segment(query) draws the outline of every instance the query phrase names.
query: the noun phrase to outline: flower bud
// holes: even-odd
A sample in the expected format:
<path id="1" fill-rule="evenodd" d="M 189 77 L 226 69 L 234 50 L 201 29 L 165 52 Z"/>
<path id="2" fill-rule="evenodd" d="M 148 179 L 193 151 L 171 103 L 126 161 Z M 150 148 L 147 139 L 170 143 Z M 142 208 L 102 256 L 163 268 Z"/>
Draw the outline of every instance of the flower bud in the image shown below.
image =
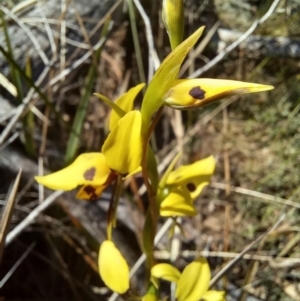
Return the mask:
<path id="1" fill-rule="evenodd" d="M 163 22 L 169 36 L 169 38 L 172 50 L 176 48 L 182 41 L 183 40 L 184 22 L 184 7 L 183 0 L 163 0 L 162 12 L 162 16 Z"/>
<path id="2" fill-rule="evenodd" d="M 226 97 L 241 94 L 253 93 L 270 90 L 274 88 L 273 86 L 231 80 L 202 78 L 200 79 L 196 79 L 176 80 L 173 85 L 164 96 L 164 101 L 166 105 L 176 109 L 188 109 L 198 107 L 217 101 Z"/>

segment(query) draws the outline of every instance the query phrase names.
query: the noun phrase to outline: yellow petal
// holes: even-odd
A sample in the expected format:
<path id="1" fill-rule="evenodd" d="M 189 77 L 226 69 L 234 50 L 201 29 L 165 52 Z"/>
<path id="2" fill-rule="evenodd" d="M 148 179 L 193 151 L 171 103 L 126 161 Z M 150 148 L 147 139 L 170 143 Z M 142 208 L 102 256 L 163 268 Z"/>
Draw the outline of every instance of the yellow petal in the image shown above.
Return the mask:
<path id="1" fill-rule="evenodd" d="M 88 200 L 90 201 L 95 200 L 99 197 L 108 185 L 97 186 L 89 185 L 85 185 L 81 187 L 77 193 L 76 196 L 77 199 Z"/>
<path id="2" fill-rule="evenodd" d="M 193 216 L 197 214 L 197 212 L 194 206 L 193 205 L 192 200 L 190 196 L 188 190 L 184 189 L 175 188 L 170 190 L 170 192 L 167 196 L 162 202 L 160 206 L 160 215 L 165 217 L 170 216 Z"/>
<path id="3" fill-rule="evenodd" d="M 108 136 L 102 148 L 102 151 L 106 159 L 108 166 L 113 170 L 119 173 L 124 176 L 136 170 L 140 166 L 142 155 L 141 127 L 141 112 L 135 110 L 128 113 L 118 121 L 118 123 L 112 130 Z"/>
<path id="4" fill-rule="evenodd" d="M 224 291 L 220 291 L 210 290 L 206 292 L 205 292 L 203 296 L 202 297 L 201 301 L 226 301 L 225 297 L 225 293 Z"/>
<path id="5" fill-rule="evenodd" d="M 162 12 L 162 16 L 163 22 L 169 36 L 170 41 L 171 45 L 171 48 L 174 49 L 181 43 L 183 38 L 184 24 L 184 7 L 183 0 L 163 0 Z"/>
<path id="6" fill-rule="evenodd" d="M 129 288 L 129 268 L 126 261 L 120 252 L 116 247 L 112 241 L 105 240 L 102 244 L 101 243 L 98 261 L 100 275 L 102 279 L 106 285 L 108 287 L 112 290 L 120 294 L 125 293 Z"/>
<path id="7" fill-rule="evenodd" d="M 184 165 L 180 167 L 174 171 L 170 173 L 166 183 L 167 185 L 176 186 L 180 185 L 181 187 L 185 187 L 190 193 L 193 200 L 200 194 L 204 187 L 208 185 L 211 177 L 215 169 L 216 164 L 215 160 L 213 156 L 210 156 L 206 158 L 189 165 Z"/>
<path id="8" fill-rule="evenodd" d="M 102 153 L 86 153 L 79 156 L 72 164 L 65 168 L 61 170 L 51 174 L 44 176 L 36 176 L 35 178 L 38 183 L 43 185 L 51 189 L 56 190 L 66 190 L 66 191 L 74 189 L 80 185 L 94 185 L 99 186 L 103 185 L 106 181 L 111 172 Z"/>
<path id="9" fill-rule="evenodd" d="M 162 264 L 157 264 L 151 268 L 151 276 L 165 280 L 177 283 L 181 275 L 180 271 L 178 269 L 171 265 L 166 263 L 160 263 Z"/>
<path id="10" fill-rule="evenodd" d="M 176 297 L 178 301 L 193 301 L 200 300 L 207 291 L 209 287 L 209 283 L 211 275 L 209 266 L 206 260 L 201 257 L 194 261 L 185 268 L 177 284 Z"/>
<path id="11" fill-rule="evenodd" d="M 251 93 L 265 91 L 273 89 L 275 87 L 268 85 L 264 85 L 252 83 L 238 81 L 218 79 L 214 79 L 200 78 L 202 79 L 177 80 L 174 84 L 169 90 L 164 97 L 165 103 L 170 106 L 174 108 L 183 109 L 187 109 L 202 106 L 232 95 Z"/>
<path id="12" fill-rule="evenodd" d="M 173 159 L 169 165 L 167 169 L 164 173 L 159 183 L 159 187 L 160 189 L 164 189 L 168 179 L 172 171 L 177 163 L 179 159 L 182 154 L 182 152 L 179 152 Z"/>
<path id="13" fill-rule="evenodd" d="M 126 113 L 127 113 L 133 109 L 133 107 L 134 101 L 137 95 L 145 85 L 146 84 L 142 83 L 134 87 L 129 90 L 118 98 L 115 102 L 116 105 L 120 108 Z M 109 130 L 113 130 L 112 129 L 118 122 L 121 117 L 123 117 L 114 110 L 112 110 L 110 115 L 109 124 Z"/>
<path id="14" fill-rule="evenodd" d="M 191 35 L 177 47 L 167 56 L 158 69 L 155 73 L 146 91 L 142 104 L 141 111 L 143 120 L 142 133 L 143 135 L 147 132 L 152 116 L 164 103 L 163 97 L 167 92 L 173 85 L 175 80 L 178 78 L 178 74 L 182 63 L 188 53 L 197 41 L 201 35 L 205 27 L 201 27 Z"/>
<path id="15" fill-rule="evenodd" d="M 121 118 L 122 117 L 127 113 L 122 109 L 114 102 L 110 100 L 110 99 L 103 95 L 99 93 L 94 93 L 95 96 L 102 100 L 108 105 L 112 108 L 112 109 L 117 115 L 118 116 Z"/>

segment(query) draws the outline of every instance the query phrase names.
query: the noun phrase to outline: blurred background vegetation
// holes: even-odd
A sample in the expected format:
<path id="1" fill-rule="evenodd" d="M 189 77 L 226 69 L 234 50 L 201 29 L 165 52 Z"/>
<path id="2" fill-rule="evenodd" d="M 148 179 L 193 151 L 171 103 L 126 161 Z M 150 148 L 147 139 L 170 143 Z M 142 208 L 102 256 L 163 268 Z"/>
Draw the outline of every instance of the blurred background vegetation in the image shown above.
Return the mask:
<path id="1" fill-rule="evenodd" d="M 218 283 L 218 287 L 228 291 L 228 300 L 300 300 L 299 196 L 300 192 L 300 117 L 300 0 L 281 0 L 267 20 L 256 28 L 249 38 L 223 58 L 219 63 L 203 73 L 201 77 L 226 78 L 275 85 L 274 91 L 232 98 L 195 111 L 182 112 L 181 117 L 166 109 L 152 143 L 157 152 L 158 163 L 172 153 L 184 130 L 186 163 L 213 154 L 218 160 L 217 169 L 211 184 L 197 202 L 200 214 L 196 218 L 183 220 L 184 237 L 182 243 L 182 252 L 176 263 L 181 268 L 191 261 L 196 252 L 206 250 L 214 273 L 271 226 L 285 213 L 285 218 L 278 228 L 263 240 Z M 92 0 L 87 3 L 80 0 L 19 1 L 2 0 L 0 4 L 0 132 L 0 204 L 3 208 L 19 167 L 23 170 L 10 230 L 18 224 L 52 192 L 39 190 L 33 179 L 34 174 L 57 170 L 73 160 L 80 152 L 99 150 L 107 134 L 106 120 L 110 110 L 91 94 L 98 92 L 114 99 L 132 86 L 148 79 L 149 50 L 144 19 L 132 1 Z M 73 193 L 66 193 L 59 197 L 56 203 L 45 211 L 5 248 L 0 269 L 0 300 L 107 300 L 111 294 L 104 286 L 97 273 L 97 253 L 99 245 L 105 236 L 105 217 L 110 191 L 99 201 L 88 203 L 76 200 Z M 185 5 L 185 38 L 201 25 L 206 25 L 205 34 L 199 43 L 203 49 L 196 57 L 190 56 L 189 64 L 182 75 L 186 77 L 203 67 L 245 32 L 270 9 L 274 0 L 202 0 L 186 0 Z M 142 212 L 144 204 L 137 192 L 142 180 L 138 179 L 129 184 L 121 204 L 115 239 L 132 267 L 140 254 L 140 235 L 143 222 Z M 161 61 L 171 50 L 161 20 L 161 1 L 140 1 L 150 21 L 154 46 Z M 133 292 L 142 293 L 143 285 L 138 274 L 133 280 Z M 170 249 L 166 241 L 157 246 L 157 259 L 164 259 L 164 250 Z"/>

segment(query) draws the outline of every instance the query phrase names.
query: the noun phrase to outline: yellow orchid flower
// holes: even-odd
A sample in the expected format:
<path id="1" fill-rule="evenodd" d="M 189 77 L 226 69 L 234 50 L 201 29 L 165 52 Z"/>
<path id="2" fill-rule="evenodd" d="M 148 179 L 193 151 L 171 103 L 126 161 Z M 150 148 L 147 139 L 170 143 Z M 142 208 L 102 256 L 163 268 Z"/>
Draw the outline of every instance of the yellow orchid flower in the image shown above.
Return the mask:
<path id="1" fill-rule="evenodd" d="M 82 186 L 77 195 L 78 198 L 88 200 L 94 200 L 101 195 L 104 189 L 114 181 L 119 173 L 124 177 L 129 174 L 133 174 L 139 171 L 142 153 L 142 145 L 140 132 L 141 130 L 141 115 L 139 111 L 131 111 L 119 119 L 107 138 L 102 148 L 102 153 L 88 153 L 80 155 L 71 165 L 57 172 L 44 176 L 39 176 L 35 177 L 37 182 L 51 189 L 68 191 L 76 188 Z"/>
<path id="2" fill-rule="evenodd" d="M 38 183 L 43 185 L 48 188 L 55 190 L 63 190 L 67 191 L 72 190 L 80 186 L 82 186 L 77 195 L 78 198 L 89 200 L 93 200 L 97 198 L 107 186 L 115 180 L 116 173 L 112 172 L 108 165 L 104 155 L 101 153 L 86 153 L 80 155 L 72 164 L 61 170 L 45 176 L 36 176 L 35 178 Z"/>
<path id="3" fill-rule="evenodd" d="M 208 185 L 211 177 L 215 169 L 216 164 L 215 160 L 213 156 L 210 156 L 206 158 L 189 165 L 185 165 L 181 166 L 174 171 L 170 172 L 166 182 L 166 187 L 185 187 L 190 193 L 192 199 L 194 200 L 199 196 L 202 191 L 204 187 Z"/>
<path id="4" fill-rule="evenodd" d="M 229 96 L 240 94 L 252 93 L 270 90 L 274 88 L 273 86 L 245 82 L 230 80 L 201 78 L 199 79 L 194 79 L 178 80 L 174 81 L 174 85 L 167 92 L 164 97 L 165 104 L 176 109 L 190 109 L 208 104 Z"/>
<path id="5" fill-rule="evenodd" d="M 193 261 L 193 262 L 186 266 L 182 273 L 177 269 L 171 265 L 166 263 L 156 264 L 151 270 L 151 276 L 155 278 L 159 278 L 164 280 L 173 282 L 177 284 L 176 293 L 176 297 L 178 301 L 193 301 L 197 300 L 210 301 L 225 301 L 225 292 L 221 291 L 208 290 L 209 286 L 211 275 L 210 269 L 208 263 L 205 258 L 201 257 Z"/>
<path id="6" fill-rule="evenodd" d="M 207 186 L 214 171 L 216 163 L 214 157 L 212 156 L 206 158 L 189 165 L 185 165 L 181 166 L 172 172 L 171 170 L 180 156 L 177 156 L 171 164 L 169 169 L 166 172 L 160 182 L 159 187 L 160 187 L 158 196 L 158 200 L 160 204 L 160 215 L 165 217 L 170 216 L 193 216 L 197 214 L 197 212 L 194 206 L 193 202 L 200 194 L 205 186 Z"/>
<path id="7" fill-rule="evenodd" d="M 201 27 L 175 48 L 172 51 L 163 61 L 151 80 L 144 96 L 141 109 L 142 117 L 142 133 L 144 136 L 150 125 L 152 116 L 161 106 L 166 105 L 170 106 L 176 109 L 186 109 L 198 107 L 205 105 L 228 96 L 239 94 L 259 92 L 273 89 L 275 87 L 268 85 L 261 85 L 257 84 L 230 80 L 210 79 L 190 79 L 180 80 L 178 77 L 181 65 L 190 50 L 196 43 L 205 28 Z M 172 1 L 164 0 L 166 3 L 166 9 L 173 10 L 175 6 L 175 2 L 180 6 L 180 1 Z M 175 26 L 173 22 L 173 15 L 169 14 L 166 22 L 172 22 L 172 26 Z M 167 31 L 171 27 L 167 23 Z"/>

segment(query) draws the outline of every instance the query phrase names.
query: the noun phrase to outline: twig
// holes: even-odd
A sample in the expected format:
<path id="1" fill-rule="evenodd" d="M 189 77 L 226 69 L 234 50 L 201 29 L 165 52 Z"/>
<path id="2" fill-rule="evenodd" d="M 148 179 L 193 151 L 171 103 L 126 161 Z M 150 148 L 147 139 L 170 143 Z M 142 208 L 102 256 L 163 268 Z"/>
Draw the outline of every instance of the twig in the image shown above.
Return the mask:
<path id="1" fill-rule="evenodd" d="M 271 195 L 252 190 L 240 187 L 230 186 L 230 190 L 234 192 L 258 198 L 268 201 L 274 202 L 280 204 L 294 207 L 300 209 L 300 204 L 292 201 Z M 219 189 L 226 189 L 226 184 L 214 182 L 213 181 L 210 185 L 211 187 Z"/>
<path id="2" fill-rule="evenodd" d="M 221 23 L 220 21 L 217 21 L 214 25 L 205 36 L 198 46 L 197 46 L 195 50 L 190 53 L 191 54 L 186 61 L 182 66 L 180 70 L 179 76 L 182 76 L 195 59 L 196 57 L 200 55 L 209 42 L 212 38 L 215 33 L 219 27 Z"/>
<path id="3" fill-rule="evenodd" d="M 58 82 L 64 77 L 77 68 L 89 58 L 93 53 L 93 51 L 97 50 L 103 45 L 107 38 L 108 37 L 104 37 L 99 40 L 99 41 L 93 48 L 93 50 L 89 49 L 89 51 L 84 54 L 81 58 L 76 61 L 75 61 L 73 65 L 69 67 L 64 70 L 50 81 L 46 88 L 47 88 L 54 85 Z M 108 27 L 108 31 L 110 31 L 113 25 L 113 21 L 112 23 L 111 21 Z"/>
<path id="4" fill-rule="evenodd" d="M 54 192 L 47 198 L 38 206 L 21 222 L 10 232 L 8 234 L 6 238 L 5 244 L 7 245 L 11 243 L 23 230 L 31 224 L 33 223 L 40 213 L 47 209 L 50 205 L 52 205 L 55 201 L 55 200 L 64 192 L 59 190 Z"/>
<path id="5" fill-rule="evenodd" d="M 237 256 L 231 261 L 213 277 L 210 282 L 210 287 L 211 287 L 227 272 L 239 261 L 242 259 L 245 254 L 251 250 L 253 246 L 259 242 L 266 236 L 279 226 L 282 221 L 284 220 L 285 216 L 285 214 L 282 214 L 278 220 L 273 226 L 260 236 L 248 246 Z"/>
<path id="6" fill-rule="evenodd" d="M 42 21 L 44 24 L 49 41 L 52 53 L 56 53 L 57 49 L 54 39 L 53 34 L 51 28 L 49 24 L 49 21 L 46 16 L 42 7 L 43 4 L 42 4 L 41 0 L 38 0 L 38 6 L 40 13 L 42 17 Z"/>
<path id="7" fill-rule="evenodd" d="M 139 0 L 133 0 L 145 24 L 146 32 L 146 36 L 148 44 L 149 51 L 149 55 L 148 60 L 149 60 L 148 81 L 152 80 L 153 74 L 153 67 L 156 71 L 160 65 L 160 61 L 154 46 L 152 30 L 151 25 L 149 18 L 146 13 Z"/>
<path id="8" fill-rule="evenodd" d="M 34 241 L 26 250 L 22 255 L 15 263 L 13 266 L 4 277 L 0 282 L 0 289 L 1 289 L 14 272 L 17 268 L 24 260 L 27 257 L 34 247 L 36 243 Z"/>
<path id="9" fill-rule="evenodd" d="M 41 47 L 38 41 L 31 31 L 20 21 L 20 19 L 9 10 L 7 8 L 0 4 L 0 9 L 18 24 L 24 31 L 28 36 L 32 42 L 36 49 L 43 62 L 45 65 L 49 65 L 49 60 L 44 52 Z"/>
<path id="10" fill-rule="evenodd" d="M 291 267 L 296 265 L 299 266 L 300 264 L 300 258 L 295 258 L 279 257 L 273 258 L 273 256 L 262 255 L 256 254 L 244 254 L 242 259 L 251 260 L 265 262 L 269 262 L 271 267 Z M 193 258 L 201 256 L 207 257 L 228 258 L 236 258 L 240 253 L 233 252 L 211 251 L 198 251 L 184 250 L 179 255 L 184 258 Z M 170 252 L 166 250 L 159 250 L 154 252 L 156 259 L 161 260 L 170 260 Z"/>
<path id="11" fill-rule="evenodd" d="M 245 33 L 237 39 L 237 40 L 227 47 L 208 63 L 201 68 L 200 68 L 190 75 L 189 78 L 193 78 L 197 77 L 201 75 L 217 64 L 219 62 L 229 53 L 238 46 L 244 41 L 254 32 L 256 28 L 267 20 L 272 14 L 275 10 L 280 1 L 281 0 L 274 0 L 274 1 L 268 10 L 263 16 L 263 17 L 255 21 Z"/>
<path id="12" fill-rule="evenodd" d="M 31 88 L 24 99 L 22 104 L 21 104 L 17 107 L 13 116 L 5 128 L 2 132 L 0 136 L 0 145 L 2 144 L 16 124 L 26 110 L 30 104 L 31 99 L 34 94 L 35 90 L 34 88 Z M 46 66 L 36 82 L 34 83 L 36 87 L 44 80 L 48 73 L 50 69 L 50 66 Z"/>

